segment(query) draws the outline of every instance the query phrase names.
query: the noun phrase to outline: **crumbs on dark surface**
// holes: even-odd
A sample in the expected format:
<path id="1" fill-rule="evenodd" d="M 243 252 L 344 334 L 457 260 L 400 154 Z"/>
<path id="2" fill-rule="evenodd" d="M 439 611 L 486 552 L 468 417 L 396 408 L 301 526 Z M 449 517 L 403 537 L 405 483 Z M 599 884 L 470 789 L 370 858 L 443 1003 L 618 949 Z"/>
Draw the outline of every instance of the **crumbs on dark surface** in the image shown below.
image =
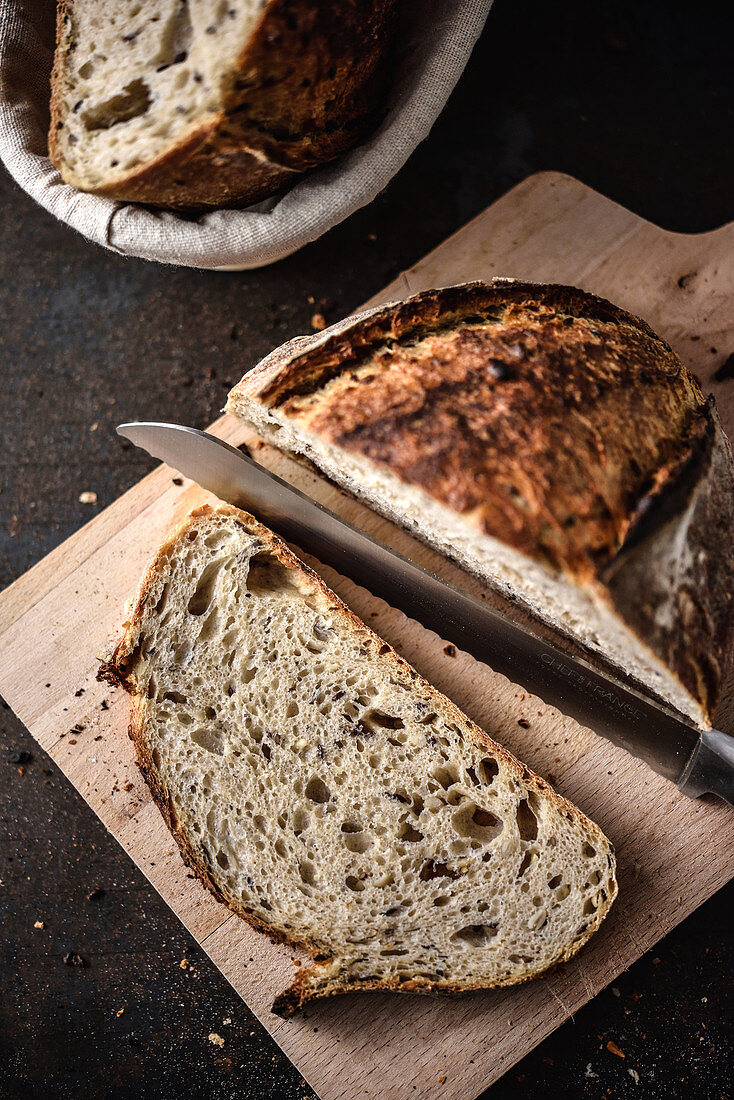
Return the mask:
<path id="1" fill-rule="evenodd" d="M 84 968 L 88 965 L 86 960 L 79 954 L 72 951 L 67 951 L 62 958 L 65 965 L 80 968 Z"/>
<path id="2" fill-rule="evenodd" d="M 23 750 L 13 751 L 9 754 L 9 763 L 17 765 L 25 765 L 32 762 L 33 758 L 30 752 Z"/>

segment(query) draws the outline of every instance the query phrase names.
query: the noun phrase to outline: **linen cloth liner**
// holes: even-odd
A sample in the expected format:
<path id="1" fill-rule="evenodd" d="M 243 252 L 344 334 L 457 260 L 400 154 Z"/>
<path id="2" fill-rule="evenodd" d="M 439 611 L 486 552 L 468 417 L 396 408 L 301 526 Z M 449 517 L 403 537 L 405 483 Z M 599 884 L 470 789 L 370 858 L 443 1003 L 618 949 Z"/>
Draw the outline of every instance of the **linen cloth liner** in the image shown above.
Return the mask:
<path id="1" fill-rule="evenodd" d="M 291 254 L 370 202 L 385 186 L 429 132 L 459 78 L 485 22 L 492 0 L 402 0 L 397 36 L 395 76 L 386 117 L 374 134 L 335 162 L 307 174 L 287 192 L 246 209 L 209 212 L 192 218 L 87 194 L 66 185 L 48 158 L 49 88 L 55 33 L 55 6 L 51 0 L 0 0 L 0 158 L 19 185 L 47 210 L 91 240 L 120 254 L 171 264 L 210 269 L 247 269 L 266 265 Z"/>

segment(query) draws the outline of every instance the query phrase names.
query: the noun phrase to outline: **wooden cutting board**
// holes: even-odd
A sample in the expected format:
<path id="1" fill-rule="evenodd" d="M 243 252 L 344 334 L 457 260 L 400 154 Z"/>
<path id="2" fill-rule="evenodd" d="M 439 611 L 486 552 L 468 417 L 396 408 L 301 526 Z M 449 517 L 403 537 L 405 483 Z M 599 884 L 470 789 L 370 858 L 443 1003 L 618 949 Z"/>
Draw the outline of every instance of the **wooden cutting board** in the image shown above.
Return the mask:
<path id="1" fill-rule="evenodd" d="M 463 654 L 446 655 L 443 640 L 327 568 L 321 570 L 329 583 L 360 615 L 485 728 L 596 820 L 616 844 L 619 860 L 620 898 L 599 934 L 572 963 L 527 986 L 449 1001 L 408 996 L 352 995 L 310 1008 L 307 1015 L 282 1022 L 268 1012 L 274 996 L 291 980 L 293 952 L 273 945 L 213 900 L 188 873 L 133 763 L 125 696 L 94 681 L 99 659 L 107 651 L 146 560 L 170 526 L 207 495 L 189 482 L 176 486 L 167 467 L 157 469 L 0 595 L 0 691 L 323 1099 L 406 1098 L 468 1100 L 476 1096 L 734 875 L 734 811 L 713 799 L 689 801 L 641 763 Z M 570 178 L 546 172 L 526 180 L 371 300 L 378 302 L 436 285 L 497 275 L 577 284 L 639 313 L 667 338 L 717 397 L 726 429 L 734 435 L 734 380 L 715 382 L 714 373 L 734 350 L 734 225 L 693 236 L 664 232 Z M 319 500 L 444 576 L 476 593 L 480 584 L 295 463 L 262 446 L 256 457 Z M 224 417 L 214 431 L 239 443 L 248 433 Z"/>

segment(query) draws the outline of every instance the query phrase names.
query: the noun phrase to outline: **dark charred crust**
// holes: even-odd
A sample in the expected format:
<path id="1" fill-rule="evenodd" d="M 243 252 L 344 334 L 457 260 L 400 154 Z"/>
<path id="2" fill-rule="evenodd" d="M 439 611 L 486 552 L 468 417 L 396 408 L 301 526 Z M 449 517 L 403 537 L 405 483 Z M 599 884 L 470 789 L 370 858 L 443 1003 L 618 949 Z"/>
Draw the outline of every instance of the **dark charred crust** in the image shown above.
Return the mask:
<path id="1" fill-rule="evenodd" d="M 332 335 L 276 353 L 241 384 L 242 390 L 314 434 L 378 466 L 460 515 L 486 535 L 495 536 L 553 569 L 592 583 L 623 544 L 638 502 L 662 468 L 672 463 L 692 430 L 703 401 L 698 386 L 668 346 L 640 320 L 602 300 L 572 288 L 498 282 L 428 291 L 335 328 Z M 627 421 L 635 416 L 638 428 L 631 434 Z"/>
<path id="2" fill-rule="evenodd" d="M 272 381 L 259 391 L 258 397 L 271 407 L 278 407 L 294 396 L 312 392 L 339 374 L 362 362 L 383 344 L 402 345 L 436 331 L 479 322 L 502 322 L 507 307 L 556 310 L 565 317 L 628 325 L 654 340 L 666 351 L 671 350 L 643 320 L 615 306 L 606 300 L 576 289 L 552 284 L 533 284 L 497 279 L 489 283 L 474 282 L 446 288 L 426 290 L 404 301 L 381 307 L 365 316 L 356 318 L 313 346 L 310 340 L 302 355 L 287 356 L 287 363 Z"/>
<path id="3" fill-rule="evenodd" d="M 386 45 L 391 38 L 397 0 L 353 0 L 348 4 L 335 0 L 315 4 L 285 0 L 275 0 L 264 13 L 259 33 L 254 34 L 239 62 L 239 71 L 248 75 L 232 82 L 226 101 L 227 128 L 278 163 L 299 173 L 339 154 L 378 121 L 386 87 L 390 52 Z"/>
<path id="4" fill-rule="evenodd" d="M 695 699 L 700 702 L 705 719 L 711 719 L 720 696 L 734 637 L 734 501 L 731 451 L 721 429 L 713 398 L 709 398 L 696 420 L 691 441 L 643 501 L 627 540 L 603 574 L 603 582 L 613 605 L 640 637 L 657 653 Z M 676 553 L 676 539 L 665 534 L 680 529 L 687 537 Z M 661 608 L 666 608 L 666 618 L 661 626 Z"/>
<path id="5" fill-rule="evenodd" d="M 710 396 L 692 419 L 689 436 L 667 466 L 658 471 L 651 488 L 640 495 L 624 541 L 617 553 L 620 558 L 647 538 L 684 509 L 709 462 L 715 434 L 715 426 L 712 417 L 714 399 Z M 604 582 L 607 578 L 603 573 L 600 578 Z"/>
<path id="6" fill-rule="evenodd" d="M 131 690 L 117 666 L 113 661 L 103 661 L 96 674 L 96 680 L 99 682 L 105 682 L 115 687 L 121 686 L 128 690 Z"/>
<path id="7" fill-rule="evenodd" d="M 312 337 L 298 339 L 272 353 L 231 392 L 228 408 L 240 416 L 240 400 L 277 411 L 279 419 L 386 471 L 416 493 L 425 494 L 478 532 L 495 538 L 613 605 L 618 615 L 684 686 L 709 718 L 720 692 L 734 612 L 734 554 L 731 536 L 734 470 L 712 402 L 670 347 L 645 322 L 606 301 L 573 288 L 496 280 L 422 292 L 407 300 L 374 309 Z M 709 501 L 708 510 L 698 506 L 698 528 L 688 527 L 686 547 L 705 564 L 678 595 L 645 580 L 645 561 L 637 552 L 674 521 L 685 525 L 684 511 L 695 494 Z M 633 579 L 642 592 L 653 592 L 672 609 L 667 633 L 654 624 L 656 609 L 633 594 Z"/>

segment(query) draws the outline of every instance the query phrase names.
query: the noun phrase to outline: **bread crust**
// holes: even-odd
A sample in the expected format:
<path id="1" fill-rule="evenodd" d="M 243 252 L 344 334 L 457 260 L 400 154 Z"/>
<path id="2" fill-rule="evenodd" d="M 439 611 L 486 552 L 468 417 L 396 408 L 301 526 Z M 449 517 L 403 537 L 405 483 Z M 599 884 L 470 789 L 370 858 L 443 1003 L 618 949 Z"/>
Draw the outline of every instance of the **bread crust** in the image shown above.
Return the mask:
<path id="1" fill-rule="evenodd" d="M 195 125 L 152 160 L 91 187 L 66 163 L 58 136 L 64 125 L 64 71 L 72 37 L 71 22 L 72 0 L 59 0 L 57 10 L 57 39 L 51 86 L 50 158 L 68 184 L 102 196 L 188 212 L 239 206 L 262 200 L 292 183 L 305 170 L 333 159 L 354 144 L 377 120 L 383 102 L 396 0 L 330 0 L 318 4 L 310 0 L 269 0 L 236 65 L 221 90 L 222 108 Z"/>
<path id="2" fill-rule="evenodd" d="M 128 731 L 136 752 L 136 762 L 180 850 L 185 863 L 219 901 L 273 941 L 306 950 L 314 960 L 312 965 L 299 971 L 290 987 L 275 1000 L 272 1011 L 280 1015 L 290 1015 L 311 1000 L 353 991 L 367 990 L 456 995 L 468 991 L 519 984 L 545 972 L 549 968 L 527 968 L 525 972 L 489 985 L 459 985 L 449 982 L 432 982 L 421 979 L 405 982 L 383 980 L 351 981 L 340 978 L 336 959 L 324 958 L 322 946 L 263 922 L 242 903 L 222 891 L 216 881 L 213 868 L 204 863 L 192 846 L 175 812 L 172 798 L 155 763 L 145 736 L 146 700 L 137 683 L 134 670 L 140 657 L 138 642 L 145 615 L 178 543 L 197 523 L 222 516 L 232 516 L 287 568 L 297 569 L 328 602 L 330 615 L 338 617 L 360 636 L 361 644 L 379 650 L 381 657 L 448 707 L 452 720 L 462 728 L 467 741 L 492 752 L 527 788 L 550 800 L 567 819 L 582 823 L 588 836 L 607 849 L 613 890 L 589 919 L 584 932 L 570 943 L 554 967 L 574 956 L 601 925 L 617 895 L 614 847 L 595 823 L 478 727 L 457 706 L 426 681 L 405 660 L 351 611 L 315 572 L 298 559 L 281 539 L 246 512 L 222 503 L 216 507 L 205 505 L 191 511 L 162 543 L 143 574 L 120 637 L 109 660 L 102 663 L 96 678 L 125 689 L 130 698 L 130 722 Z"/>
<path id="3" fill-rule="evenodd" d="M 709 721 L 719 696 L 734 623 L 734 539 L 734 474 L 731 453 L 713 405 L 674 352 L 645 322 L 602 299 L 571 287 L 498 280 L 433 290 L 365 312 L 312 337 L 295 340 L 272 353 L 232 390 L 226 409 L 241 416 L 240 402 L 251 401 L 303 426 L 312 434 L 380 466 L 456 513 L 471 528 L 494 537 L 593 593 L 669 668 L 701 708 L 703 721 Z M 676 587 L 655 572 L 667 554 L 668 568 L 678 572 Z M 688 566 L 683 576 L 671 558 L 682 539 Z M 378 369 L 360 374 L 360 366 L 371 356 Z"/>

